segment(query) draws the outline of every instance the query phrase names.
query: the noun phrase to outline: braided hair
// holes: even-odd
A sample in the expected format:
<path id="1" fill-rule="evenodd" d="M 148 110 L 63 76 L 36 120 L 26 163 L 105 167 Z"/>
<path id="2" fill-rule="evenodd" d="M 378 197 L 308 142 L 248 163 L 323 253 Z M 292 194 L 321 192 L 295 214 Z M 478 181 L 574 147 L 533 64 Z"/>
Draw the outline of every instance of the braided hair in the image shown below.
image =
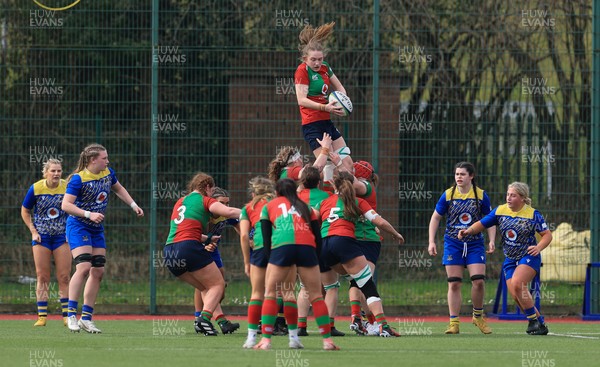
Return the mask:
<path id="1" fill-rule="evenodd" d="M 92 143 L 85 147 L 81 153 L 78 161 L 77 166 L 73 172 L 73 173 L 68 176 L 67 181 L 70 181 L 73 175 L 78 173 L 86 169 L 91 160 L 99 156 L 101 151 L 106 151 L 105 147 L 101 145 L 96 143 Z"/>

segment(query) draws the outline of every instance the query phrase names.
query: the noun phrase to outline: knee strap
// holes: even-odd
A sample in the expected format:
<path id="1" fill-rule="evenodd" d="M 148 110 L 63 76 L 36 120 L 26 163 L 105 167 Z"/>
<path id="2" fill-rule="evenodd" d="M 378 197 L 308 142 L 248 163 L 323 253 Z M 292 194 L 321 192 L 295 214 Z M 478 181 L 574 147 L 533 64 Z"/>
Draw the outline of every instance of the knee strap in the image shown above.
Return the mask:
<path id="1" fill-rule="evenodd" d="M 91 259 L 92 267 L 101 268 L 99 267 L 104 267 L 106 262 L 106 259 L 104 255 L 93 255 Z"/>
<path id="2" fill-rule="evenodd" d="M 349 147 L 345 146 L 344 146 L 337 151 L 338 156 L 339 155 L 341 160 L 342 160 L 350 156 L 351 152 Z"/>
<path id="3" fill-rule="evenodd" d="M 457 282 L 462 282 L 462 278 L 460 277 L 448 277 L 447 279 L 448 283 Z"/>
<path id="4" fill-rule="evenodd" d="M 327 285 L 324 285 L 324 290 L 327 292 L 329 290 L 337 288 L 340 288 L 340 283 L 341 282 L 337 281 L 335 283 Z"/>
<path id="5" fill-rule="evenodd" d="M 92 254 L 88 253 L 84 253 L 77 256 L 73 259 L 73 262 L 75 266 L 81 263 L 88 262 L 92 263 Z"/>
<path id="6" fill-rule="evenodd" d="M 372 278 L 372 274 L 369 265 L 367 264 L 362 270 L 355 274 L 352 274 L 352 277 L 356 282 L 359 288 L 363 289 L 362 288 L 366 283 L 366 282 Z"/>
<path id="7" fill-rule="evenodd" d="M 477 274 L 470 277 L 471 281 L 480 280 L 485 280 L 486 276 L 481 274 Z"/>

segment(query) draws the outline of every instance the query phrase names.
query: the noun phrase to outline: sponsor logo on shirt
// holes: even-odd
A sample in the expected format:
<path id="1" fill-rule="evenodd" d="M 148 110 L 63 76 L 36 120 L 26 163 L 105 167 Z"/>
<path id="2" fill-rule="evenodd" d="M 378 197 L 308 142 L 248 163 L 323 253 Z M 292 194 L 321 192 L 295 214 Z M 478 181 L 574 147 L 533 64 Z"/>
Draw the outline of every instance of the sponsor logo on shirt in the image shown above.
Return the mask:
<path id="1" fill-rule="evenodd" d="M 96 198 L 96 203 L 100 204 L 101 203 L 105 201 L 107 197 L 108 196 L 106 192 L 103 191 L 99 193 Z"/>
<path id="2" fill-rule="evenodd" d="M 471 223 L 472 219 L 472 216 L 468 213 L 463 213 L 459 215 L 459 220 L 461 224 L 467 224 Z"/>
<path id="3" fill-rule="evenodd" d="M 508 240 L 513 241 L 515 241 L 517 238 L 517 232 L 515 230 L 511 229 L 509 229 L 508 231 L 507 229 L 505 236 Z"/>
<path id="4" fill-rule="evenodd" d="M 58 209 L 56 208 L 52 207 L 47 210 L 47 216 L 52 219 L 54 219 L 58 217 L 60 213 Z"/>

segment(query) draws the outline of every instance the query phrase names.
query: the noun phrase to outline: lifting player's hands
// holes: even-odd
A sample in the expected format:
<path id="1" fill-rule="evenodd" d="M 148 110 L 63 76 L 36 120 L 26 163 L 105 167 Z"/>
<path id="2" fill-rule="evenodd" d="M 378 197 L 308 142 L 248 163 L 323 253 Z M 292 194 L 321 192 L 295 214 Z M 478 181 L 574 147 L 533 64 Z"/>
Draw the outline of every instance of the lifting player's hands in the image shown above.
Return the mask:
<path id="1" fill-rule="evenodd" d="M 343 107 L 336 101 L 331 101 L 326 105 L 325 110 L 335 115 L 339 116 L 343 116 L 345 115 L 343 109 Z"/>
<path id="2" fill-rule="evenodd" d="M 468 234 L 468 228 L 466 229 L 463 229 L 459 230 L 457 235 L 458 239 L 462 239 L 470 234 Z"/>
<path id="3" fill-rule="evenodd" d="M 331 136 L 327 133 L 323 133 L 323 137 L 321 140 L 318 138 L 316 139 L 319 144 L 320 144 L 322 148 L 325 148 L 330 149 L 331 147 L 332 141 Z"/>
<path id="4" fill-rule="evenodd" d="M 435 242 L 430 242 L 428 248 L 428 252 L 430 256 L 436 256 L 437 254 L 437 247 Z"/>

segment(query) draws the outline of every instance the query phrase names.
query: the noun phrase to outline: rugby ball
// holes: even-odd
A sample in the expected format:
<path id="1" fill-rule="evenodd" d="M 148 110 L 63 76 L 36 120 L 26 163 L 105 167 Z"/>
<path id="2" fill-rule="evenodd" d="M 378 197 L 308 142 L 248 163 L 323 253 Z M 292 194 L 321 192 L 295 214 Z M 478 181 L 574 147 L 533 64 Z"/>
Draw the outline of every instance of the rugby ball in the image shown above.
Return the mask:
<path id="1" fill-rule="evenodd" d="M 351 101 L 348 96 L 343 93 L 339 91 L 335 91 L 330 94 L 328 99 L 330 103 L 334 101 L 339 105 L 343 107 L 344 116 L 347 116 L 351 114 L 353 110 L 353 106 Z"/>

